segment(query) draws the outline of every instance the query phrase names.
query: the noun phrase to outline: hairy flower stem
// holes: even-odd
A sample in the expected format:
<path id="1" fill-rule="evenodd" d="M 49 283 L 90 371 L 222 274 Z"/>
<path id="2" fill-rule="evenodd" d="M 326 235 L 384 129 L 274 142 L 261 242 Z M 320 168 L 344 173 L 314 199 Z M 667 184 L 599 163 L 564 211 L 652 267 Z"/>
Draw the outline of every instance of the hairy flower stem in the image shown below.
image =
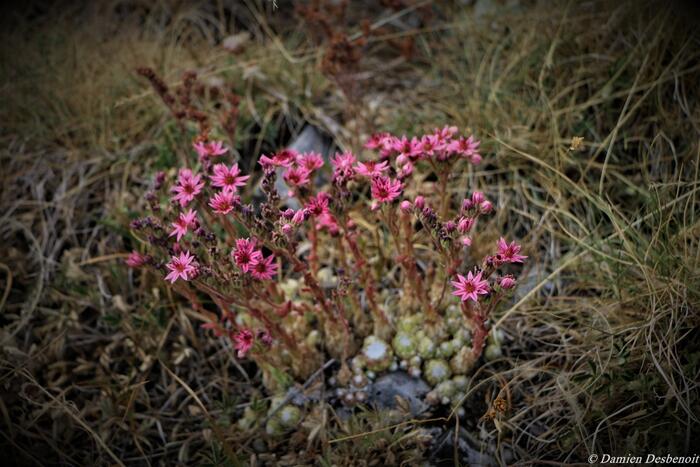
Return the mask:
<path id="1" fill-rule="evenodd" d="M 422 278 L 417 269 L 416 256 L 413 246 L 413 229 L 409 215 L 401 215 L 401 220 L 405 241 L 405 253 L 403 256 L 404 260 L 402 263 L 407 273 L 407 275 L 411 283 L 414 294 L 425 310 L 428 317 L 429 321 L 437 321 L 439 317 L 429 297 L 424 289 Z"/>
<path id="2" fill-rule="evenodd" d="M 487 317 L 487 315 L 479 304 L 468 300 L 461 302 L 461 310 L 464 317 L 468 324 L 470 324 L 473 329 L 472 344 L 472 353 L 475 360 L 479 358 L 482 354 L 486 338 L 489 332 L 485 324 Z"/>
<path id="3" fill-rule="evenodd" d="M 298 347 L 295 340 L 277 323 L 269 319 L 266 314 L 262 312 L 255 307 L 251 305 L 248 299 L 242 302 L 231 296 L 226 295 L 214 289 L 200 281 L 194 281 L 195 286 L 200 290 L 210 295 L 215 302 L 221 301 L 228 306 L 232 305 L 236 305 L 240 307 L 245 308 L 257 319 L 263 323 L 267 328 L 271 330 L 273 334 L 284 342 L 289 351 L 298 356 L 300 355 Z"/>
<path id="4" fill-rule="evenodd" d="M 318 264 L 318 242 L 317 233 L 315 228 L 311 228 L 309 231 L 309 238 L 311 243 L 311 247 L 308 260 L 309 260 L 309 265 L 313 275 L 317 277 L 319 267 Z"/>
<path id="5" fill-rule="evenodd" d="M 348 244 L 355 260 L 356 266 L 360 274 L 366 296 L 371 310 L 377 321 L 380 321 L 374 325 L 389 326 L 389 321 L 385 314 L 376 303 L 374 286 L 372 282 L 370 273 L 367 269 L 367 263 L 358 246 L 354 234 L 345 231 L 344 237 Z"/>

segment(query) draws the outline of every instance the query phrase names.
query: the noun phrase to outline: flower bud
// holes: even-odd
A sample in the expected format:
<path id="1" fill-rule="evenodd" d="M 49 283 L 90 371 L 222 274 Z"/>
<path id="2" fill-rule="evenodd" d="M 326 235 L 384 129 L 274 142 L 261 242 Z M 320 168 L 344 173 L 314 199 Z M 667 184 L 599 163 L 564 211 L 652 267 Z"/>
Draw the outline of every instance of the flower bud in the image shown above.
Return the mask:
<path id="1" fill-rule="evenodd" d="M 469 236 L 465 236 L 460 239 L 463 246 L 467 247 L 471 246 L 472 242 L 471 238 Z"/>
<path id="2" fill-rule="evenodd" d="M 458 224 L 458 229 L 462 234 L 469 232 L 472 228 L 475 222 L 474 218 L 464 217 L 463 217 L 459 219 Z"/>
<path id="3" fill-rule="evenodd" d="M 411 210 L 412 206 L 410 202 L 411 201 L 405 200 L 400 203 L 400 208 L 402 212 L 408 212 Z"/>
<path id="4" fill-rule="evenodd" d="M 515 287 L 516 283 L 515 279 L 511 276 L 505 276 L 500 279 L 499 283 L 500 287 L 507 290 L 512 288 Z"/>
<path id="5" fill-rule="evenodd" d="M 419 209 L 423 209 L 425 206 L 425 199 L 424 197 L 419 195 L 419 196 L 416 197 L 414 201 L 414 205 Z"/>
<path id="6" fill-rule="evenodd" d="M 288 223 L 285 223 L 282 227 L 281 229 L 284 234 L 288 236 L 292 234 L 293 230 L 294 230 L 292 225 Z"/>
<path id="7" fill-rule="evenodd" d="M 481 213 L 486 214 L 490 213 L 493 209 L 493 206 L 491 202 L 487 200 L 484 200 L 480 205 L 480 207 Z"/>
<path id="8" fill-rule="evenodd" d="M 485 201 L 485 197 L 483 193 L 479 191 L 476 191 L 472 193 L 471 202 L 472 200 L 473 205 L 478 205 Z"/>
<path id="9" fill-rule="evenodd" d="M 462 209 L 463 211 L 467 211 L 471 209 L 472 208 L 474 204 L 473 203 L 470 199 L 466 198 L 465 198 L 462 203 Z"/>

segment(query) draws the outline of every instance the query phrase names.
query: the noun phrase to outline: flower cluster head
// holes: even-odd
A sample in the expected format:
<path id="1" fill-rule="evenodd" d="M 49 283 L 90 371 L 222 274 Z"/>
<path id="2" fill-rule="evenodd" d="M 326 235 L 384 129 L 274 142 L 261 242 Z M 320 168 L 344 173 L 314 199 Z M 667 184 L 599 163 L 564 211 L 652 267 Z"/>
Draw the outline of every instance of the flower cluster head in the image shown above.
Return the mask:
<path id="1" fill-rule="evenodd" d="M 176 194 L 172 198 L 174 202 L 178 202 L 182 208 L 186 206 L 201 192 L 205 185 L 200 174 L 194 174 L 190 169 L 184 168 L 179 171 L 177 184 L 173 187 L 172 192 Z"/>
<path id="2" fill-rule="evenodd" d="M 253 345 L 254 341 L 254 335 L 250 329 L 243 329 L 235 334 L 234 335 L 234 347 L 237 352 L 237 358 L 244 358 L 250 350 Z"/>
<path id="3" fill-rule="evenodd" d="M 402 183 L 398 180 L 393 180 L 388 177 L 379 175 L 381 176 L 372 177 L 371 188 L 372 197 L 380 203 L 387 203 L 392 201 L 399 197 L 403 189 Z"/>
<path id="4" fill-rule="evenodd" d="M 173 256 L 170 262 L 165 265 L 170 272 L 164 278 L 174 284 L 179 278 L 187 281 L 191 279 L 197 274 L 198 266 L 194 256 L 191 255 L 189 251 L 185 251 L 178 256 Z"/>
<path id="5" fill-rule="evenodd" d="M 480 271 L 475 274 L 471 271 L 469 271 L 466 277 L 459 274 L 457 274 L 457 279 L 451 282 L 454 288 L 453 295 L 458 296 L 463 301 L 471 300 L 475 302 L 479 300 L 479 295 L 485 295 L 489 293 L 490 289 L 488 281 L 482 279 L 482 272 Z"/>
<path id="6" fill-rule="evenodd" d="M 502 236 L 498 241 L 497 246 L 498 252 L 496 256 L 496 260 L 500 263 L 523 263 L 527 256 L 520 255 L 521 247 L 515 241 L 508 243 Z"/>
<path id="7" fill-rule="evenodd" d="M 192 208 L 185 213 L 180 213 L 179 216 L 172 224 L 173 229 L 169 235 L 170 236 L 175 236 L 177 241 L 179 242 L 183 236 L 187 234 L 188 230 L 191 228 L 196 228 L 197 224 L 196 217 L 197 219 L 197 213 Z"/>
<path id="8" fill-rule="evenodd" d="M 446 188 L 453 175 L 482 160 L 479 141 L 472 135 L 461 135 L 455 126 L 444 126 L 418 136 L 374 134 L 361 152 L 341 151 L 329 158 L 329 168 L 322 154 L 284 149 L 258 158 L 261 191 L 250 185 L 252 174 L 244 174 L 231 151 L 220 141 L 200 140 L 193 145 L 197 156 L 190 168 L 180 168 L 174 181 L 162 173 L 157 174 L 145 200 L 151 215 L 132 221 L 132 228 L 144 233 L 138 237 L 150 245 L 149 255 L 131 252 L 125 262 L 132 268 L 147 266 L 157 271 L 193 304 L 197 295 L 208 296 L 220 309 L 221 322 L 208 323 L 206 328 L 232 341 L 238 356 L 255 358 L 261 348 L 282 345 L 294 359 L 320 350 L 306 341 L 311 320 L 301 318 L 312 314 L 319 322 L 318 333 L 346 333 L 352 331 L 347 315 L 352 312 L 355 320 L 371 320 L 379 327 L 391 325 L 402 311 L 382 304 L 378 283 L 403 291 L 409 309 L 424 310 L 431 320 L 441 320 L 449 301 L 461 304 L 465 318 L 475 317 L 473 328 L 485 335 L 484 321 L 500 299 L 516 286 L 515 277 L 502 269 L 525 262 L 518 243 L 500 238 L 492 255 L 481 260 L 471 257 L 481 219 L 493 213 L 494 205 L 483 191 L 470 189 L 468 197 L 453 199 L 455 190 Z M 291 191 L 282 196 L 277 190 L 277 176 L 282 178 Z M 276 364 L 286 366 L 289 360 L 267 355 Z M 351 343 L 353 336 L 335 337 L 331 341 Z M 332 173 L 332 177 L 318 177 L 321 171 Z"/>
<path id="9" fill-rule="evenodd" d="M 242 271 L 247 273 L 256 264 L 262 259 L 262 252 L 256 249 L 256 243 L 254 239 L 245 238 L 247 239 L 237 239 L 235 242 L 235 247 L 231 254 L 236 264 Z"/>
<path id="10" fill-rule="evenodd" d="M 247 181 L 251 176 L 242 176 L 238 164 L 234 164 L 230 167 L 228 167 L 224 164 L 216 164 L 213 168 L 213 175 L 210 177 L 212 186 L 215 187 L 220 188 L 225 191 L 236 192 L 239 187 L 245 186 Z"/>
<path id="11" fill-rule="evenodd" d="M 202 141 L 198 141 L 193 144 L 193 146 L 198 155 L 201 160 L 205 160 L 211 157 L 220 156 L 228 152 L 228 148 L 224 148 L 223 142 L 219 141 L 208 142 Z"/>

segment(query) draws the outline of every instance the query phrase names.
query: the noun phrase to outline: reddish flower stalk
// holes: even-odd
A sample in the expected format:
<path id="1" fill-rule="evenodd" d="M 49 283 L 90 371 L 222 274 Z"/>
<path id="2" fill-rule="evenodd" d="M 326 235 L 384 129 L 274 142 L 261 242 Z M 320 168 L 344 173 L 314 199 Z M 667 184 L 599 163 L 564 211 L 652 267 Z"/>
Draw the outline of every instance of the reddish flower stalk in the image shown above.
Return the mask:
<path id="1" fill-rule="evenodd" d="M 402 214 L 401 218 L 401 222 L 405 239 L 405 253 L 403 256 L 405 268 L 413 289 L 415 296 L 422 304 L 427 313 L 430 320 L 436 322 L 439 317 L 433 306 L 429 297 L 424 289 L 422 279 L 417 269 L 416 259 L 416 255 L 413 248 L 413 228 L 408 215 Z"/>
<path id="2" fill-rule="evenodd" d="M 366 266 L 366 261 L 359 248 L 355 239 L 355 234 L 344 230 L 344 237 L 349 246 L 355 260 L 356 266 L 360 274 L 361 279 L 370 309 L 376 318 L 378 318 L 383 324 L 388 325 L 389 323 L 388 319 L 383 311 L 379 307 L 376 302 L 374 285 L 370 274 Z"/>

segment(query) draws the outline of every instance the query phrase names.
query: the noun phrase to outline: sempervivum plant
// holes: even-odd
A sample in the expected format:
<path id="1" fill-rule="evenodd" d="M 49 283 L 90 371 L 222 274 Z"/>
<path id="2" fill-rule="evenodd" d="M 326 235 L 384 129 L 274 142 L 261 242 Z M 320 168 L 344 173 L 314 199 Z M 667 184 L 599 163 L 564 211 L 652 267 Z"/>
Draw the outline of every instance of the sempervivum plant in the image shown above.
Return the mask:
<path id="1" fill-rule="evenodd" d="M 488 318 L 516 284 L 514 276 L 503 273 L 505 265 L 524 262 L 518 243 L 501 238 L 485 258 L 472 258 L 470 248 L 480 220 L 495 210 L 483 193 L 465 189 L 457 199 L 449 180 L 469 165 L 481 162 L 478 140 L 457 135 L 457 127 L 446 127 L 419 137 L 376 134 L 365 145 L 363 155 L 345 152 L 332 156 L 329 169 L 322 155 L 285 149 L 259 158 L 260 175 L 244 174 L 221 142 L 200 140 L 193 146 L 199 158 L 193 158 L 189 167 L 181 167 L 170 182 L 159 172 L 146 196 L 151 213 L 132 222 L 135 236 L 143 242 L 145 253 L 132 252 L 127 261 L 130 267 L 152 267 L 208 321 L 202 324 L 215 335 L 229 338 L 239 358 L 251 357 L 262 369 L 270 388 L 284 373 L 299 380 L 308 376 L 330 355 L 343 363 L 338 379 L 343 384 L 366 380 L 362 374 L 353 378 L 350 365 L 358 372 L 366 369 L 370 375 L 400 367 L 439 386 L 439 395 L 444 399 L 463 387 L 463 377 L 480 358 L 488 336 Z M 251 205 L 252 193 L 258 185 L 262 191 L 262 201 Z M 276 178 L 281 175 L 289 191 L 281 193 L 276 190 Z M 322 187 L 317 182 L 319 171 L 333 172 Z"/>

